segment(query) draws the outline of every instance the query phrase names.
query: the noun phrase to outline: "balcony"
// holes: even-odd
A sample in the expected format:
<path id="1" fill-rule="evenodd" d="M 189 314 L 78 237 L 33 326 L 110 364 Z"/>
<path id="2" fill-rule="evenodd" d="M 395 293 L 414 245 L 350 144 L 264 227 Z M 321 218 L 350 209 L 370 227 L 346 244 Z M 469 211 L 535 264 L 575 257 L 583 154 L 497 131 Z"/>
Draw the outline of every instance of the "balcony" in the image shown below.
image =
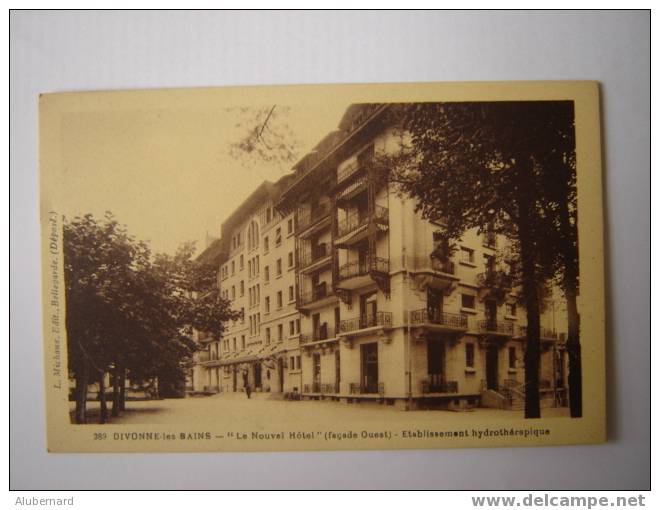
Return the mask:
<path id="1" fill-rule="evenodd" d="M 355 211 L 347 215 L 343 220 L 338 223 L 336 244 L 340 246 L 346 246 L 354 243 L 364 238 L 368 234 L 367 227 L 371 222 L 378 226 L 381 231 L 385 231 L 388 227 L 389 223 L 389 212 L 388 208 L 376 204 L 373 213 L 367 213 Z"/>
<path id="2" fill-rule="evenodd" d="M 331 253 L 330 244 L 328 243 L 321 243 L 306 250 L 299 253 L 299 267 L 301 270 L 306 269 L 327 258 L 329 263 L 330 262 L 329 258 Z"/>
<path id="3" fill-rule="evenodd" d="M 440 258 L 432 257 L 421 257 L 412 259 L 415 267 L 414 271 L 411 271 L 416 282 L 420 290 L 424 291 L 429 287 L 444 290 L 447 295 L 455 288 L 456 283 L 459 279 L 456 275 L 456 268 L 454 262 L 445 258 Z"/>
<path id="4" fill-rule="evenodd" d="M 325 282 L 321 282 L 311 289 L 313 290 L 306 292 L 299 292 L 297 303 L 297 308 L 308 308 L 312 306 L 321 306 L 335 299 L 334 293 L 329 288 L 328 284 Z"/>
<path id="5" fill-rule="evenodd" d="M 311 227 L 329 217 L 331 208 L 329 203 L 323 203 L 306 210 L 299 210 L 297 222 L 297 231 L 300 232 Z"/>
<path id="6" fill-rule="evenodd" d="M 337 174 L 337 184 L 339 184 L 346 180 L 361 170 L 361 169 L 357 162 L 352 163 L 354 164 L 349 165 Z"/>
<path id="7" fill-rule="evenodd" d="M 356 332 L 365 329 L 375 327 L 391 328 L 392 324 L 392 314 L 389 312 L 376 312 L 375 314 L 365 315 L 352 319 L 340 321 L 339 333 L 347 333 Z"/>
<path id="8" fill-rule="evenodd" d="M 422 325 L 441 326 L 440 330 L 450 330 L 465 331 L 468 327 L 468 322 L 467 315 L 441 312 L 437 310 L 430 310 L 425 308 L 410 312 L 410 323 L 413 325 Z"/>
<path id="9" fill-rule="evenodd" d="M 352 395 L 374 395 L 384 396 L 385 390 L 384 383 L 380 382 L 376 383 L 366 383 L 362 384 L 358 383 L 349 383 L 349 393 Z"/>
<path id="10" fill-rule="evenodd" d="M 540 338 L 550 340 L 556 340 L 558 336 L 554 330 L 549 328 L 541 327 L 540 330 Z M 527 337 L 527 326 L 519 326 L 519 337 Z"/>
<path id="11" fill-rule="evenodd" d="M 344 281 L 342 288 L 352 289 L 357 288 L 369 283 L 371 273 L 389 274 L 389 259 L 378 257 L 373 257 L 363 261 L 356 261 L 345 264 L 339 267 L 337 277 L 338 281 Z M 346 280 L 358 279 L 347 285 Z"/>
<path id="12" fill-rule="evenodd" d="M 424 394 L 454 394 L 458 393 L 458 381 L 445 381 L 441 374 L 429 374 L 428 379 L 421 382 L 421 392 Z"/>
<path id="13" fill-rule="evenodd" d="M 322 323 L 317 329 L 317 330 L 310 333 L 302 333 L 300 336 L 300 344 L 303 345 L 315 342 L 327 340 L 336 338 L 336 332 L 334 328 L 330 327 L 327 323 Z"/>
<path id="14" fill-rule="evenodd" d="M 338 205 L 343 206 L 352 200 L 365 192 L 369 180 L 367 174 L 362 174 L 355 179 L 345 179 L 344 182 L 338 182 L 338 188 L 342 190 L 336 194 L 336 201 Z"/>
<path id="15" fill-rule="evenodd" d="M 508 336 L 513 336 L 513 323 L 509 322 L 500 322 L 490 319 L 486 320 L 482 320 L 477 323 L 477 328 L 479 332 L 493 335 Z"/>

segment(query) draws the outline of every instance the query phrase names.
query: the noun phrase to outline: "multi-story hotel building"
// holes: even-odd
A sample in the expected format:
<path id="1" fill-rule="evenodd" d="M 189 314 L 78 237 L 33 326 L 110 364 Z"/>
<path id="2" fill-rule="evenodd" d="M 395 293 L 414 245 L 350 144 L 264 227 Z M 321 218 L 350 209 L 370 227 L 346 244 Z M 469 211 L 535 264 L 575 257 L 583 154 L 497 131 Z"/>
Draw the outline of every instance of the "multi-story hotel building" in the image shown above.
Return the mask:
<path id="1" fill-rule="evenodd" d="M 282 215 L 273 207 L 292 177 L 286 176 L 276 183 L 264 182 L 223 224 L 220 245 L 217 249 L 218 281 L 221 296 L 230 301 L 233 309 L 241 312 L 241 319 L 228 323 L 221 338 L 196 333 L 196 339 L 206 349 L 195 357 L 199 360 L 192 372 L 205 371 L 194 379 L 204 382 L 195 385 L 195 391 L 218 392 L 243 391 L 246 381 L 254 391 L 290 392 L 299 391 L 301 384 L 301 358 L 299 348 L 300 316 L 296 306 L 295 272 L 296 268 L 294 214 Z"/>
<path id="2" fill-rule="evenodd" d="M 229 257 L 220 268 L 221 289 L 237 308 L 245 309 L 245 322 L 229 326 L 218 352 L 224 372 L 217 385 L 224 392 L 242 387 L 230 367 L 251 362 L 250 383 L 263 390 L 300 392 L 303 398 L 334 398 L 349 402 L 376 401 L 411 408 L 427 405 L 456 409 L 480 405 L 508 408 L 520 406 L 524 395 L 525 314 L 506 267 L 500 267 L 499 251 L 507 247 L 506 238 L 469 231 L 457 243 L 457 250 L 450 251 L 439 234 L 443 225 L 431 223 L 415 212 L 415 203 L 370 164 L 376 155 L 397 150 L 401 133 L 387 122 L 387 105 L 371 104 L 349 106 L 339 125 L 294 167 L 294 173 L 275 184 L 265 183 L 223 224 L 223 239 L 230 240 Z M 541 320 L 542 351 L 540 363 L 541 398 L 544 405 L 564 405 L 566 381 L 566 358 L 562 345 L 565 317 L 564 303 L 555 292 L 548 298 Z M 243 277 L 243 263 L 257 256 L 256 278 Z M 256 287 L 256 301 L 243 295 L 243 281 L 246 289 Z M 271 367 L 267 384 L 258 365 Z"/>

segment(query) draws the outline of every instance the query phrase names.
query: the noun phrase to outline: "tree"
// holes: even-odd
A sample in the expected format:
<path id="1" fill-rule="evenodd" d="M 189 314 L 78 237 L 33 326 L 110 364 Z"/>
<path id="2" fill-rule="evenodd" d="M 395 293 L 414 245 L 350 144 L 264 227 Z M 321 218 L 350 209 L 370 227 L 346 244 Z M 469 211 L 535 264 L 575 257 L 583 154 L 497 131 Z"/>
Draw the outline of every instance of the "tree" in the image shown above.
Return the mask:
<path id="1" fill-rule="evenodd" d="M 126 407 L 124 382 L 129 376 L 133 382 L 158 380 L 160 386 L 174 387 L 185 377 L 185 367 L 196 347 L 190 336 L 191 328 L 221 333 L 225 321 L 238 318 L 239 314 L 231 310 L 228 301 L 220 298 L 215 283 L 215 268 L 193 261 L 194 244 L 184 244 L 174 256 L 161 254 L 153 256 L 146 243 L 137 241 L 108 213 L 101 222 L 90 215 L 64 222 L 64 253 L 69 367 L 76 381 L 76 406 L 75 419 L 77 423 L 87 423 L 86 404 L 88 385 L 94 382 L 99 383 L 100 423 L 108 419 L 105 398 L 104 377 L 107 372 L 112 372 L 113 397 L 112 416 L 117 416 Z"/>
<path id="2" fill-rule="evenodd" d="M 544 162 L 552 150 L 558 124 L 557 105 L 552 102 L 498 102 L 494 103 L 426 103 L 399 105 L 392 109 L 393 122 L 400 125 L 409 136 L 400 153 L 375 163 L 388 172 L 394 166 L 394 180 L 400 183 L 403 190 L 418 201 L 417 207 L 425 218 L 442 222 L 445 226 L 443 233 L 447 239 L 457 240 L 468 230 L 475 228 L 482 233 L 486 230 L 505 235 L 514 240 L 521 278 L 522 293 L 527 315 L 527 347 L 525 353 L 525 418 L 540 418 L 539 385 L 540 327 L 540 312 L 542 305 L 541 284 L 550 278 L 563 263 L 555 255 L 563 231 L 552 211 L 560 210 L 558 202 L 568 202 L 571 198 L 560 193 L 550 194 L 546 190 L 551 173 Z"/>
<path id="3" fill-rule="evenodd" d="M 271 163 L 283 167 L 288 167 L 298 158 L 301 146 L 300 142 L 295 136 L 288 123 L 291 108 L 281 105 L 271 105 L 266 107 L 254 108 L 235 108 L 230 111 L 236 118 L 235 127 L 240 134 L 239 138 L 230 143 L 230 155 L 245 166 L 257 168 L 264 163 Z"/>

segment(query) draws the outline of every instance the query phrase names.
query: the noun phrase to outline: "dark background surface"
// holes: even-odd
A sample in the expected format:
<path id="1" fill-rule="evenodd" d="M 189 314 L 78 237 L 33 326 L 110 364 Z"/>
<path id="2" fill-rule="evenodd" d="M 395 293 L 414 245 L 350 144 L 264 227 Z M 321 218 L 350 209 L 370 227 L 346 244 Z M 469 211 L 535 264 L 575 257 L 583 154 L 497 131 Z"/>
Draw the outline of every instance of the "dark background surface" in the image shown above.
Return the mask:
<path id="1" fill-rule="evenodd" d="M 650 347 L 649 294 L 650 289 L 649 190 L 650 146 L 650 15 L 645 12 L 574 12 L 570 13 L 462 12 L 211 12 L 24 12 L 11 13 L 10 90 L 11 174 L 10 237 L 11 276 L 10 461 L 12 489 L 161 488 L 387 488 L 492 489 L 644 489 L 650 486 Z M 535 79 L 597 79 L 602 85 L 608 309 L 607 371 L 609 444 L 562 447 L 413 451 L 251 454 L 179 454 L 83 455 L 46 453 L 43 395 L 38 209 L 37 102 L 38 93 L 76 90 L 268 84 Z"/>

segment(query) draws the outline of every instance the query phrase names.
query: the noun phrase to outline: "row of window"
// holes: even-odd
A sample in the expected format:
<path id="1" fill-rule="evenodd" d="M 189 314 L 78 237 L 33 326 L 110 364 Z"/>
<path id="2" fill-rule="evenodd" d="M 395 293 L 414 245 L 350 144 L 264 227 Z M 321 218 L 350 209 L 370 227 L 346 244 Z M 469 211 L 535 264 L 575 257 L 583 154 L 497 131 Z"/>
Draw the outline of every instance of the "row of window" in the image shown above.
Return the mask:
<path id="1" fill-rule="evenodd" d="M 260 314 L 258 313 L 249 316 L 250 326 L 250 335 L 254 336 L 258 334 L 260 329 Z M 300 334 L 300 319 L 293 319 L 288 322 L 288 333 L 290 337 Z M 237 337 L 230 339 L 224 339 L 222 342 L 223 350 L 227 352 L 231 350 L 237 351 L 239 346 L 237 342 Z M 277 336 L 276 340 L 279 342 L 284 340 L 284 324 L 283 323 L 276 325 Z M 266 344 L 270 344 L 272 340 L 271 327 L 267 327 L 265 330 L 265 340 Z M 246 348 L 246 340 L 245 335 L 241 335 L 240 340 L 240 349 L 243 350 Z"/>
<path id="2" fill-rule="evenodd" d="M 260 266 L 259 257 L 258 255 L 248 260 L 248 277 L 253 278 L 259 276 Z M 235 261 L 230 261 L 232 262 L 221 267 L 221 279 L 226 279 L 229 275 L 229 268 L 231 268 L 231 276 L 235 276 Z M 295 266 L 295 258 L 293 252 L 289 252 L 287 257 L 288 269 L 293 269 Z M 280 258 L 276 260 L 276 276 L 281 276 L 283 270 L 282 259 Z M 266 264 L 264 271 L 265 281 L 270 281 L 270 267 Z M 244 269 L 244 259 L 242 254 L 239 259 L 240 261 L 240 266 L 239 271 Z"/>
<path id="3" fill-rule="evenodd" d="M 476 296 L 469 294 L 461 294 L 461 307 L 467 309 L 476 310 Z M 506 316 L 515 317 L 517 313 L 517 307 L 516 303 L 505 303 L 505 312 Z"/>
<path id="4" fill-rule="evenodd" d="M 276 306 L 278 310 L 283 308 L 283 292 L 279 290 L 276 294 Z M 295 287 L 292 285 L 288 287 L 288 298 L 289 302 L 295 301 Z M 271 305 L 270 296 L 266 296 L 264 303 L 264 309 L 265 313 L 270 313 L 271 309 Z"/>

